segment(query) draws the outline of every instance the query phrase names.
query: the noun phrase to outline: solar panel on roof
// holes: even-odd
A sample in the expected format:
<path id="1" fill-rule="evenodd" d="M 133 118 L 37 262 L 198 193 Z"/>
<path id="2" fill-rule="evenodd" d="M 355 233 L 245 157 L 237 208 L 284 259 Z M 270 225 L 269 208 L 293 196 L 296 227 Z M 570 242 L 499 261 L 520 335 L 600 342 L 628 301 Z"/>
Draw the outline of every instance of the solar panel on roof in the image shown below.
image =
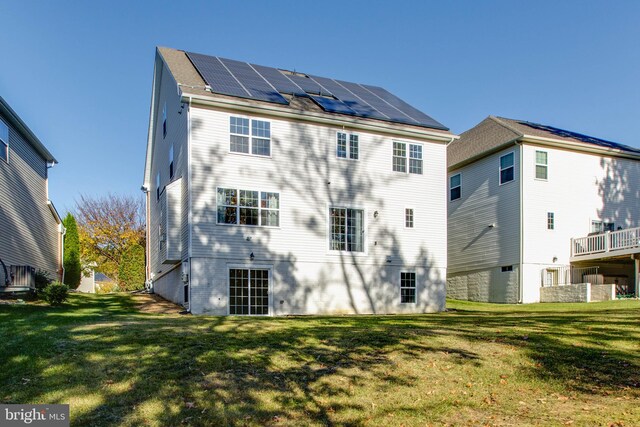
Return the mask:
<path id="1" fill-rule="evenodd" d="M 247 63 L 239 61 L 222 58 L 218 58 L 241 84 L 248 90 L 253 98 L 269 102 L 284 104 L 288 104 L 287 100 L 279 94 L 275 88 L 273 87 Z"/>
<path id="2" fill-rule="evenodd" d="M 604 147 L 636 152 L 640 152 L 640 150 L 635 148 L 614 142 L 566 130 L 545 125 L 523 121 L 519 121 L 518 123 L 537 129 L 545 131 L 557 136 L 562 137 L 575 139 L 587 143 L 593 144 Z"/>
<path id="3" fill-rule="evenodd" d="M 436 129 L 448 130 L 449 129 L 429 116 L 425 114 L 403 101 L 399 98 L 382 88 L 368 85 L 361 85 L 387 102 L 405 113 L 416 120 L 422 125 L 428 127 Z"/>
<path id="4" fill-rule="evenodd" d="M 381 113 L 385 115 L 391 120 L 411 124 L 418 124 L 418 121 L 398 109 L 385 101 L 362 86 L 358 84 L 341 81 L 337 82 Z"/>
<path id="5" fill-rule="evenodd" d="M 280 94 L 292 94 L 300 96 L 309 96 L 327 112 L 337 113 L 446 130 L 449 130 L 441 124 L 382 88 L 301 74 L 292 74 L 270 67 L 249 64 L 244 62 L 185 52 L 212 92 L 221 94 L 282 104 L 287 105 L 288 101 Z"/>
<path id="6" fill-rule="evenodd" d="M 362 117 L 382 119 L 388 121 L 389 117 L 381 113 L 371 106 L 367 104 L 334 80 L 322 77 L 312 76 L 312 78 L 320 83 L 332 92 L 334 96 L 340 100 Z"/>
<path id="7" fill-rule="evenodd" d="M 319 96 L 315 96 L 311 95 L 310 97 L 324 109 L 325 111 L 344 114 L 356 115 L 356 112 L 354 111 L 341 101 L 336 99 L 323 97 Z"/>
<path id="8" fill-rule="evenodd" d="M 301 96 L 306 94 L 304 90 L 298 86 L 278 70 L 275 68 L 251 64 L 263 77 L 281 93 L 292 94 Z"/>
<path id="9" fill-rule="evenodd" d="M 195 53 L 187 53 L 187 55 L 206 83 L 214 92 L 232 96 L 245 97 L 243 98 L 251 97 L 251 94 L 245 90 L 237 80 L 216 57 L 207 56 Z"/>
<path id="10" fill-rule="evenodd" d="M 332 95 L 332 93 L 324 88 L 317 82 L 310 78 L 302 75 L 294 74 L 287 74 L 285 75 L 308 94 L 328 95 Z"/>

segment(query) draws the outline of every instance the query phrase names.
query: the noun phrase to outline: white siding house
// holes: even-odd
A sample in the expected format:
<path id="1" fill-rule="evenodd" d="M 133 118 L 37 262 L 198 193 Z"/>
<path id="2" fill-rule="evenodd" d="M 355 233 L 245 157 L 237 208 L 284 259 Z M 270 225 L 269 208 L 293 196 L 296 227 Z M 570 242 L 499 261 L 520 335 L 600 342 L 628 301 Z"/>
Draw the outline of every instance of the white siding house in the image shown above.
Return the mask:
<path id="1" fill-rule="evenodd" d="M 58 162 L 4 99 L 0 96 L 0 292 L 9 292 L 24 291 L 34 287 L 35 273 L 39 270 L 47 273 L 51 279 L 62 280 L 63 273 L 62 260 L 63 245 L 62 241 L 64 230 L 59 216 L 48 196 L 48 169 Z"/>
<path id="2" fill-rule="evenodd" d="M 589 283 L 594 286 L 614 285 L 617 295 L 637 294 L 640 230 L 640 150 L 603 140 L 539 124 L 490 116 L 448 146 L 449 199 L 448 204 L 448 260 L 447 293 L 452 298 L 508 303 L 541 301 L 548 287 Z"/>
<path id="3" fill-rule="evenodd" d="M 156 57 L 144 187 L 147 194 L 148 236 L 148 278 L 157 294 L 188 307 L 192 313 L 269 315 L 351 313 L 409 313 L 438 311 L 444 308 L 447 258 L 446 247 L 446 144 L 456 138 L 445 127 L 380 88 L 332 80 L 159 47 Z"/>

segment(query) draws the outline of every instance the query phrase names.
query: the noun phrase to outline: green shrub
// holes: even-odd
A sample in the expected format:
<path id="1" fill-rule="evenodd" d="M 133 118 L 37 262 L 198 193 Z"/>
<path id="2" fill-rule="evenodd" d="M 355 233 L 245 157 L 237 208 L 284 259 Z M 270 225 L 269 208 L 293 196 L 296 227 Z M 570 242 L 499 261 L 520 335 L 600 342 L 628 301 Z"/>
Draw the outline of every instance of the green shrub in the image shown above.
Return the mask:
<path id="1" fill-rule="evenodd" d="M 118 286 L 121 290 L 126 291 L 140 290 L 144 289 L 145 279 L 145 249 L 141 246 L 137 244 L 131 246 L 125 251 L 120 260 L 118 278 Z"/>
<path id="2" fill-rule="evenodd" d="M 99 294 L 105 294 L 117 292 L 120 290 L 116 282 L 96 282 L 96 293 Z"/>
<path id="3" fill-rule="evenodd" d="M 63 303 L 67 299 L 69 290 L 68 286 L 62 283 L 56 281 L 47 285 L 42 292 L 42 296 L 45 301 L 51 305 L 59 305 Z"/>
<path id="4" fill-rule="evenodd" d="M 64 279 L 64 283 L 73 289 L 77 288 L 80 285 L 82 273 L 80 258 L 80 250 L 79 235 L 76 221 L 74 217 L 71 213 L 68 213 L 63 222 L 66 232 L 64 238 L 64 258 L 63 263 L 65 271 Z"/>
<path id="5" fill-rule="evenodd" d="M 35 288 L 37 292 L 42 292 L 47 285 L 48 285 L 52 282 L 52 278 L 50 276 L 48 272 L 40 269 L 36 271 L 35 276 Z"/>

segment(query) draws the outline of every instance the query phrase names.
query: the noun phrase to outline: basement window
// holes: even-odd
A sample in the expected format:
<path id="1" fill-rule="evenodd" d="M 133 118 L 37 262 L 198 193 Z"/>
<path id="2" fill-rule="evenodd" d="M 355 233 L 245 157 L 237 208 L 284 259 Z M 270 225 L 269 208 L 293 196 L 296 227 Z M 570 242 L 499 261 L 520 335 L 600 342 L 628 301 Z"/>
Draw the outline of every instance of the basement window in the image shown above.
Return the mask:
<path id="1" fill-rule="evenodd" d="M 511 265 L 507 266 L 502 266 L 501 269 L 502 272 L 512 272 L 513 270 L 513 266 Z"/>
<path id="2" fill-rule="evenodd" d="M 401 303 L 416 303 L 416 272 L 401 272 L 400 279 L 400 289 Z"/>

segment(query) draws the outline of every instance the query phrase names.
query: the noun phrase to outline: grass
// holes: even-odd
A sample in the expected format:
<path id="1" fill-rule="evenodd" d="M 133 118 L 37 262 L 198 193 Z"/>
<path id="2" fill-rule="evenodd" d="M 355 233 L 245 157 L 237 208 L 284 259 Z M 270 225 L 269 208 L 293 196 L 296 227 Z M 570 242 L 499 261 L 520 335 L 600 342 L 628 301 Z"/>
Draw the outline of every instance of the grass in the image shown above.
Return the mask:
<path id="1" fill-rule="evenodd" d="M 70 403 L 72 425 L 212 425 L 511 425 L 573 425 L 640 426 L 640 301 L 579 304 L 496 305 L 451 301 L 447 313 L 429 315 L 261 318 L 231 317 L 203 317 L 141 313 L 127 294 L 92 296 L 73 294 L 67 304 L 57 308 L 38 304 L 0 305 L 0 361 L 0 403 Z"/>

